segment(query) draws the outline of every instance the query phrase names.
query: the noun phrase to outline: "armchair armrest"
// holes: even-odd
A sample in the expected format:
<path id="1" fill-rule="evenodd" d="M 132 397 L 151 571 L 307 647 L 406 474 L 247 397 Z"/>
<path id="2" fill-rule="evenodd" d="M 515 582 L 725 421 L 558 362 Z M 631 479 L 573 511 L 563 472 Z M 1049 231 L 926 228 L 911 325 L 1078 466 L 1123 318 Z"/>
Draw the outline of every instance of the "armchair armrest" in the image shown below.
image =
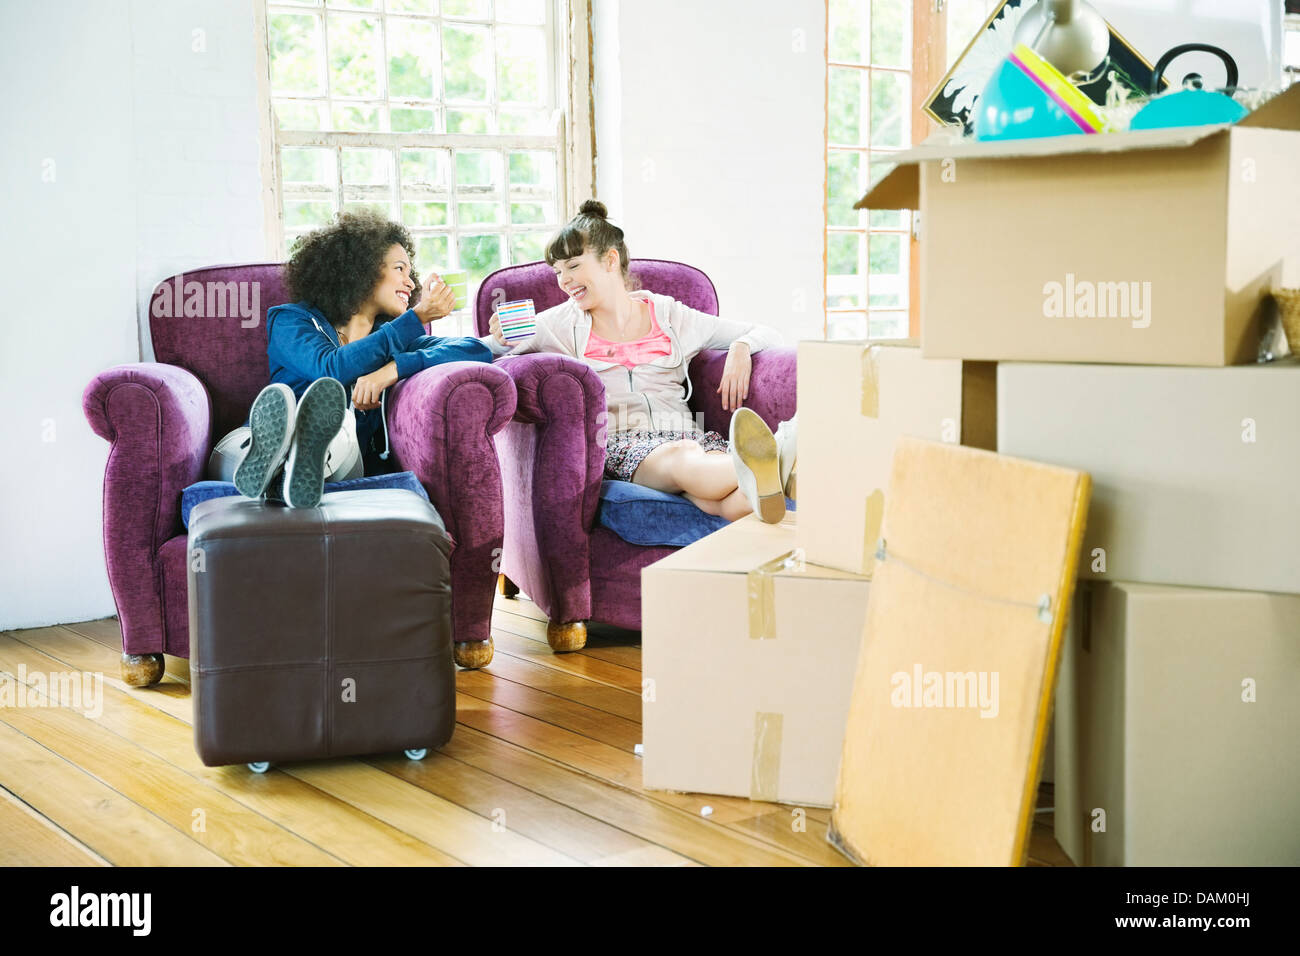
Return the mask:
<path id="1" fill-rule="evenodd" d="M 164 619 L 159 584 L 159 548 L 182 531 L 179 502 L 183 488 L 201 479 L 211 444 L 211 400 L 200 379 L 181 367 L 157 363 L 138 363 L 112 367 L 96 376 L 83 392 L 83 411 L 93 431 L 111 443 L 103 480 L 103 536 L 108 576 L 117 608 L 126 646 L 134 653 L 164 652 Z"/>
<path id="2" fill-rule="evenodd" d="M 758 413 L 772 429 L 795 415 L 797 402 L 796 387 L 797 350 L 793 348 L 764 349 L 753 355 L 749 394 L 744 404 Z M 717 391 L 722 375 L 727 353 L 722 350 L 707 350 L 698 354 L 688 370 L 694 385 L 690 403 L 694 410 L 703 413 L 705 428 L 727 436 L 732 412 L 722 410 L 720 395 Z"/>
<path id="3" fill-rule="evenodd" d="M 595 372 L 583 363 L 563 355 L 533 353 L 501 360 L 497 364 L 514 380 L 518 401 L 515 417 L 497 439 L 505 480 L 506 547 L 502 569 L 557 623 L 570 623 L 591 617 L 590 568 L 590 533 L 594 527 L 604 466 L 607 421 L 604 386 Z"/>
<path id="4" fill-rule="evenodd" d="M 453 632 L 457 641 L 484 641 L 490 638 L 490 619 L 503 534 L 502 481 L 493 436 L 505 426 L 515 411 L 515 389 L 507 373 L 486 363 L 454 362 L 431 367 L 395 385 L 388 404 L 389 439 L 399 467 L 416 473 L 455 543 L 451 558 Z"/>

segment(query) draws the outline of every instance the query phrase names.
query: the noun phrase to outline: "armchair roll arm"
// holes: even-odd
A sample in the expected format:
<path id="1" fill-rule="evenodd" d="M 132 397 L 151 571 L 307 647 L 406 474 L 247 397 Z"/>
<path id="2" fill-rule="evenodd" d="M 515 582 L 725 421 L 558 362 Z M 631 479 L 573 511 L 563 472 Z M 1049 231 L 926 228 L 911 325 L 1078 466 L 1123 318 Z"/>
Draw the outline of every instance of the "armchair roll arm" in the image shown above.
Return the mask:
<path id="1" fill-rule="evenodd" d="M 202 477 L 211 444 L 211 398 L 198 378 L 184 368 L 158 363 L 138 363 L 112 367 L 96 376 L 83 392 L 83 411 L 93 431 L 111 443 L 103 484 L 103 535 L 107 572 L 122 628 L 124 649 L 133 654 L 162 653 L 165 649 L 164 612 L 161 602 L 159 550 L 165 542 L 183 532 L 180 515 L 181 491 Z"/>
<path id="2" fill-rule="evenodd" d="M 514 379 L 518 406 L 513 421 L 498 438 L 506 485 L 506 546 L 504 571 L 524 587 L 529 596 L 557 623 L 581 621 L 591 617 L 590 568 L 590 534 L 595 524 L 605 460 L 606 416 L 604 385 L 595 372 L 582 362 L 558 354 L 529 354 L 500 360 L 497 364 Z"/>
<path id="3" fill-rule="evenodd" d="M 399 467 L 416 473 L 455 542 L 451 558 L 453 632 L 457 641 L 487 641 L 490 637 L 491 612 L 503 535 L 502 481 L 493 438 L 510 420 L 515 411 L 515 388 L 509 376 L 501 369 L 486 363 L 456 362 L 433 366 L 395 385 L 388 403 L 389 441 Z"/>
<path id="4" fill-rule="evenodd" d="M 772 429 L 795 415 L 797 402 L 796 387 L 797 351 L 793 348 L 764 349 L 753 355 L 749 395 L 744 404 L 758 413 Z M 727 353 L 721 350 L 709 350 L 700 353 L 692 362 L 689 370 L 693 386 L 691 405 L 696 412 L 703 412 L 705 428 L 727 437 L 731 413 L 722 409 L 718 387 L 721 380 Z"/>

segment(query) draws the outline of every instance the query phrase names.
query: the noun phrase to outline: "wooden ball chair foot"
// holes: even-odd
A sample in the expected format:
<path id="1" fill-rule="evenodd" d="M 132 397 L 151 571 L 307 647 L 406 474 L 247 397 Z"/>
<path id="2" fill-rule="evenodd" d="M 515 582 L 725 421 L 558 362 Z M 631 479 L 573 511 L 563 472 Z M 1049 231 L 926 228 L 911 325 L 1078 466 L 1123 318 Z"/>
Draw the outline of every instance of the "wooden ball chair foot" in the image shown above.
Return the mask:
<path id="1" fill-rule="evenodd" d="M 578 621 L 566 624 L 558 624 L 550 621 L 547 626 L 547 641 L 553 651 L 559 653 L 577 651 L 585 647 L 587 639 L 586 622 Z"/>
<path id="2" fill-rule="evenodd" d="M 494 641 L 490 639 L 483 641 L 454 642 L 453 647 L 454 662 L 463 669 L 476 669 L 484 667 L 491 663 L 494 653 Z"/>
<path id="3" fill-rule="evenodd" d="M 126 685 L 134 687 L 145 687 L 155 685 L 162 679 L 165 669 L 164 654 L 156 653 L 138 655 L 123 653 L 121 659 L 121 678 Z"/>

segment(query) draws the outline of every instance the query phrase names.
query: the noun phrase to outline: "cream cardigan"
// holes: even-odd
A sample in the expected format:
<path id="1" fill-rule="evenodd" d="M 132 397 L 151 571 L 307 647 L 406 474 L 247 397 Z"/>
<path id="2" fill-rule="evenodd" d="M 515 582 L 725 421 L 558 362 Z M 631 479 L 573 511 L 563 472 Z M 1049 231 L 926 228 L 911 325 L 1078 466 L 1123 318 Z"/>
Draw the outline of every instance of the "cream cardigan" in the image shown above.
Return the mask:
<path id="1" fill-rule="evenodd" d="M 631 297 L 653 301 L 657 321 L 672 343 L 671 353 L 633 368 L 584 356 L 591 331 L 591 316 L 571 299 L 537 315 L 536 334 L 507 351 L 493 340 L 490 345 L 498 355 L 519 355 L 534 352 L 556 352 L 584 362 L 595 370 L 605 385 L 609 431 L 644 429 L 654 431 L 679 431 L 704 430 L 687 405 L 692 389 L 687 370 L 692 359 L 702 350 L 728 348 L 734 340 L 748 344 L 751 354 L 784 344 L 780 333 L 763 326 L 726 320 L 690 308 L 670 297 L 646 291 L 633 291 Z"/>

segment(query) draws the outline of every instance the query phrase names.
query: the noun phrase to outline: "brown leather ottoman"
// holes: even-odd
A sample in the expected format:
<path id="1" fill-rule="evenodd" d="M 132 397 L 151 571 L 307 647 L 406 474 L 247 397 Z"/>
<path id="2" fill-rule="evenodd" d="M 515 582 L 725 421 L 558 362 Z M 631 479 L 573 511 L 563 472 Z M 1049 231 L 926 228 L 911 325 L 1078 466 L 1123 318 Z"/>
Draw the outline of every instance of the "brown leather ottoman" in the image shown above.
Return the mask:
<path id="1" fill-rule="evenodd" d="M 220 498 L 197 505 L 190 515 L 188 589 L 195 747 L 206 766 L 244 763 L 261 772 L 269 762 L 406 750 L 414 760 L 449 740 L 455 723 L 455 686 L 450 618 L 450 539 L 433 505 L 406 490 L 387 489 L 327 493 L 317 509 L 296 509 L 244 498 Z"/>

